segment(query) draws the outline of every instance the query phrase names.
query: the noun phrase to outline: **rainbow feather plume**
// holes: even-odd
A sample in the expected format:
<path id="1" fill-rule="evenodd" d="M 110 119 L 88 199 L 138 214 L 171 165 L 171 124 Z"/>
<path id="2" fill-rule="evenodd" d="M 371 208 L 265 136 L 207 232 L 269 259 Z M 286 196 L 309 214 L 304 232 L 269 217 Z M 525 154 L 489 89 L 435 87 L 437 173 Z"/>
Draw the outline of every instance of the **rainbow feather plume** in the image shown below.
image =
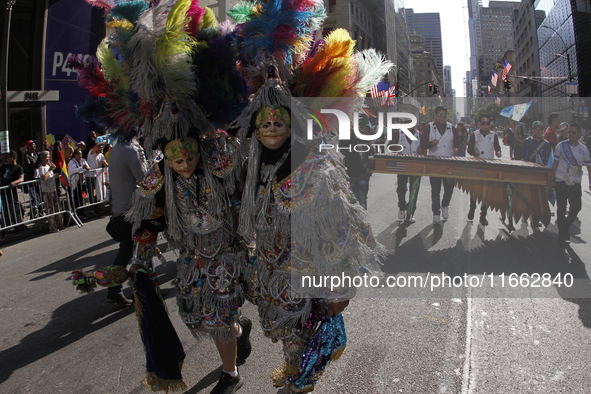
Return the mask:
<path id="1" fill-rule="evenodd" d="M 358 81 L 356 61 L 353 52 L 355 43 L 345 29 L 336 29 L 327 36 L 324 43 L 315 48 L 314 56 L 310 58 L 303 64 L 297 77 L 292 86 L 292 94 L 299 97 L 349 97 L 357 95 L 356 85 Z"/>
<path id="2" fill-rule="evenodd" d="M 260 52 L 264 51 L 289 68 L 294 67 L 303 56 L 312 41 L 312 28 L 318 24 L 312 21 L 323 10 L 321 2 L 308 2 L 315 7 L 305 6 L 294 8 L 294 2 L 286 0 L 271 0 L 261 6 L 261 12 L 255 15 L 251 14 L 246 18 L 244 11 L 235 13 L 243 20 L 248 19 L 237 27 L 242 40 L 241 45 L 241 55 L 248 62 L 260 57 Z"/>

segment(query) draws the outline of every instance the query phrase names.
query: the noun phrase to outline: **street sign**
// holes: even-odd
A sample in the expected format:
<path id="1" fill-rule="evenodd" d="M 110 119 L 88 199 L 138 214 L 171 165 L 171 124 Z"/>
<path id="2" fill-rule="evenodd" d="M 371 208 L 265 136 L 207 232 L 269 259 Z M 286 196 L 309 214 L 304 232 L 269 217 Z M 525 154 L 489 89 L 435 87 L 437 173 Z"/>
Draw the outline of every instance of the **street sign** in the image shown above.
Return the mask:
<path id="1" fill-rule="evenodd" d="M 567 82 L 566 85 L 566 91 L 569 95 L 573 95 L 578 93 L 578 83 L 573 83 Z"/>
<path id="2" fill-rule="evenodd" d="M 8 102 L 34 102 L 55 101 L 59 101 L 59 90 L 36 90 L 34 91 L 8 91 L 7 94 Z"/>

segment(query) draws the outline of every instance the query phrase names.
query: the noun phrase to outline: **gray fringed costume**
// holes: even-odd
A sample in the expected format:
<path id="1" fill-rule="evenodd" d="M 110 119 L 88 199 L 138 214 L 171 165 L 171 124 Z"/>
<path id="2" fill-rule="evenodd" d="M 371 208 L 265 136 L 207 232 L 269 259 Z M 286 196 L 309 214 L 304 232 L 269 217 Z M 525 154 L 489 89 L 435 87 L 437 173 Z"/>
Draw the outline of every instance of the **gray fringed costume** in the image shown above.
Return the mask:
<path id="1" fill-rule="evenodd" d="M 352 298 L 355 293 L 354 289 L 344 287 L 331 290 L 324 288 L 302 288 L 301 275 L 347 275 L 354 276 L 375 267 L 383 250 L 374 238 L 363 209 L 356 201 L 349 189 L 344 170 L 336 165 L 329 154 L 309 153 L 303 162 L 291 172 L 291 148 L 288 140 L 286 148 L 280 151 L 270 152 L 253 139 L 250 154 L 249 172 L 254 170 L 256 177 L 249 173 L 241 208 L 241 234 L 250 239 L 256 238 L 256 258 L 251 258 L 247 272 L 249 287 L 247 297 L 252 298 L 257 305 L 264 334 L 275 342 L 282 340 L 285 356 L 285 363 L 282 368 L 276 370 L 272 377 L 276 386 L 287 384 L 286 378 L 298 371 L 301 356 L 317 327 L 317 316 L 325 316 L 329 303 L 342 301 Z M 310 391 L 311 386 L 301 391 Z"/>
<path id="2" fill-rule="evenodd" d="M 134 196 L 133 207 L 126 217 L 133 219 L 137 226 L 141 220 L 147 218 L 161 205 L 165 205 L 166 227 L 165 234 L 170 246 L 180 251 L 177 263 L 177 302 L 181 318 L 195 336 L 208 332 L 213 338 L 228 342 L 234 338 L 233 327 L 240 317 L 239 310 L 244 301 L 243 287 L 240 280 L 246 261 L 246 255 L 237 238 L 234 227 L 238 204 L 226 190 L 233 190 L 211 172 L 222 175 L 227 179 L 234 176 L 237 146 L 236 140 L 227 141 L 225 134 L 222 138 L 224 150 L 217 150 L 215 159 L 201 151 L 202 165 L 188 178 L 175 174 L 168 165 L 164 165 L 164 176 L 157 162 Z M 215 168 L 209 167 L 213 163 L 217 163 Z M 165 204 L 162 198 L 165 193 Z"/>

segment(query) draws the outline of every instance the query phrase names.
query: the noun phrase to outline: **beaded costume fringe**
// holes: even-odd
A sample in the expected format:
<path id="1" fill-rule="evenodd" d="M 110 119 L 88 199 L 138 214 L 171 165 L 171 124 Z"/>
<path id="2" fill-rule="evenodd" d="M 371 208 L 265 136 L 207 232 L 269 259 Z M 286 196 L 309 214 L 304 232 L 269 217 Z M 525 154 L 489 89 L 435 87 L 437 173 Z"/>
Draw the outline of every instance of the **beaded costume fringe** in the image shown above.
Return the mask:
<path id="1" fill-rule="evenodd" d="M 166 393 L 170 392 L 183 391 L 189 388 L 183 380 L 178 380 L 162 379 L 158 377 L 155 373 L 151 372 L 147 372 L 146 378 L 143 382 L 144 385 L 152 391 L 163 391 Z M 182 361 L 179 365 L 179 370 L 182 369 Z"/>

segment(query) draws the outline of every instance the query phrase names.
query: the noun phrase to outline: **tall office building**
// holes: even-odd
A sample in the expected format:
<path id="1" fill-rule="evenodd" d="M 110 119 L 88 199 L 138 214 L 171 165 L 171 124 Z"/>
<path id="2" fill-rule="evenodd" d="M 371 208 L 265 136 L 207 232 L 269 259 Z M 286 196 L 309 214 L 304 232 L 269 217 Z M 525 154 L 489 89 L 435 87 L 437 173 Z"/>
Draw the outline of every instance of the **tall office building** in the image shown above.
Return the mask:
<path id="1" fill-rule="evenodd" d="M 409 34 L 418 34 L 422 36 L 424 42 L 425 50 L 430 53 L 433 58 L 439 79 L 441 80 L 443 76 L 443 59 L 442 40 L 440 14 L 438 13 L 415 13 L 412 8 L 407 8 L 405 11 L 406 22 Z"/>
<path id="2" fill-rule="evenodd" d="M 548 86 L 541 86 L 542 96 L 547 97 L 560 97 L 568 93 L 567 82 L 577 83 L 582 75 L 578 75 L 579 55 L 588 56 L 584 54 L 589 51 L 589 46 L 581 47 L 579 39 L 586 40 L 583 36 L 575 33 L 574 15 L 571 1 L 567 0 L 550 1 L 546 0 L 537 0 L 534 6 L 536 10 L 545 11 L 547 15 L 537 29 L 541 74 Z"/>
<path id="3" fill-rule="evenodd" d="M 418 34 L 412 34 L 409 36 L 412 50 L 413 67 L 416 80 L 416 88 L 414 96 L 420 98 L 426 97 L 424 98 L 432 97 L 432 91 L 429 91 L 429 83 L 437 84 L 440 88 L 442 86 L 435 65 L 432 55 L 426 50 L 423 38 Z"/>
<path id="4" fill-rule="evenodd" d="M 452 95 L 452 83 L 451 70 L 451 66 L 447 65 L 445 65 L 443 71 L 443 94 L 446 96 L 451 97 Z"/>
<path id="5" fill-rule="evenodd" d="M 540 68 L 537 32 L 545 17 L 545 12 L 542 10 L 534 10 L 534 4 L 535 0 L 523 0 L 518 9 L 514 11 L 512 19 L 515 51 L 514 54 L 515 58 L 514 69 L 516 74 L 525 78 L 514 79 L 513 88 L 517 96 L 522 97 L 536 97 L 541 96 L 541 85 L 538 81 L 540 76 Z"/>
<path id="6" fill-rule="evenodd" d="M 512 21 L 513 11 L 519 8 L 520 2 L 511 2 L 489 1 L 489 7 L 481 7 L 480 12 L 480 18 L 482 41 L 482 48 L 481 61 L 482 67 L 479 71 L 479 81 L 481 90 L 484 92 L 490 82 L 491 75 L 491 71 L 496 70 L 499 63 L 502 66 L 505 52 L 514 50 L 513 28 Z"/>

